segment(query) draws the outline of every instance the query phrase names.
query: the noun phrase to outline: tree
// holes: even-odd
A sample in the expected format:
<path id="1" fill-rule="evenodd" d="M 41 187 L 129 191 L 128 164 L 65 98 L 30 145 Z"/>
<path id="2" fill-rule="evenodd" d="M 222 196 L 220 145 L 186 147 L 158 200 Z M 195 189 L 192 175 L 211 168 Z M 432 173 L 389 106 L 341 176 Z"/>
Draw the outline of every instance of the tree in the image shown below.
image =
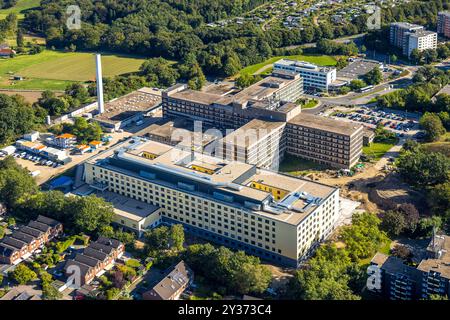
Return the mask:
<path id="1" fill-rule="evenodd" d="M 7 159 L 0 161 L 4 166 L 0 164 L 0 168 L 3 167 L 1 171 L 0 169 L 0 202 L 4 203 L 8 208 L 14 207 L 19 199 L 25 194 L 37 192 L 37 186 L 35 181 L 29 174 L 27 170 L 21 167 L 16 164 L 11 165 Z"/>
<path id="2" fill-rule="evenodd" d="M 383 79 L 382 73 L 378 67 L 376 67 L 367 73 L 364 77 L 365 82 L 370 85 L 376 85 L 380 83 Z"/>
<path id="3" fill-rule="evenodd" d="M 403 179 L 412 185 L 424 187 L 437 185 L 438 184 L 444 183 L 449 180 L 450 161 L 446 156 L 441 153 L 433 152 L 425 152 L 418 150 L 419 151 L 412 152 L 408 151 L 404 153 L 398 158 L 397 165 L 398 172 L 402 175 Z"/>
<path id="4" fill-rule="evenodd" d="M 68 209 L 68 214 L 73 215 L 74 225 L 76 230 L 90 234 L 102 229 L 102 227 L 111 223 L 114 215 L 114 210 L 112 204 L 94 195 L 89 195 L 91 196 L 76 198 Z"/>
<path id="5" fill-rule="evenodd" d="M 236 292 L 241 294 L 245 294 L 250 292 L 259 293 L 263 293 L 268 287 L 272 278 L 272 275 L 270 271 L 266 266 L 258 265 L 254 265 L 250 263 L 244 263 L 241 268 L 235 275 Z"/>
<path id="6" fill-rule="evenodd" d="M 21 28 L 19 28 L 17 32 L 16 41 L 18 47 L 20 48 L 24 46 L 24 42 L 23 29 Z"/>
<path id="7" fill-rule="evenodd" d="M 427 201 L 432 210 L 435 214 L 442 215 L 448 214 L 450 211 L 450 180 L 443 183 L 436 185 L 428 191 Z"/>
<path id="8" fill-rule="evenodd" d="M 426 133 L 427 139 L 429 141 L 435 141 L 439 140 L 440 136 L 446 133 L 446 132 L 445 128 L 444 128 L 441 120 L 437 114 L 427 112 L 421 117 L 420 121 L 420 125 L 422 126 Z"/>
<path id="9" fill-rule="evenodd" d="M 393 53 L 390 57 L 391 64 L 392 63 L 394 64 L 398 61 L 398 57 L 394 54 Z"/>
<path id="10" fill-rule="evenodd" d="M 183 225 L 179 224 L 176 224 L 171 226 L 170 231 L 170 236 L 169 234 L 171 248 L 174 248 L 179 251 L 183 249 L 184 240 L 185 240 Z"/>
<path id="11" fill-rule="evenodd" d="M 46 300 L 60 300 L 62 297 L 62 293 L 58 291 L 56 287 L 55 287 L 50 283 L 45 283 L 42 288 L 43 288 L 42 292 L 43 294 L 43 298 Z"/>
<path id="12" fill-rule="evenodd" d="M 419 50 L 415 49 L 413 49 L 410 54 L 409 59 L 415 64 L 419 64 L 422 58 L 422 56 Z"/>
<path id="13" fill-rule="evenodd" d="M 376 215 L 368 213 L 364 213 L 360 214 L 355 214 L 352 218 L 352 225 L 343 227 L 340 237 L 345 243 L 349 256 L 355 261 L 366 258 L 374 254 L 379 247 L 379 246 L 388 241 L 386 234 L 379 229 L 381 221 Z"/>
<path id="14" fill-rule="evenodd" d="M 260 76 L 253 76 L 249 74 L 244 74 L 237 78 L 236 83 L 235 83 L 238 88 L 243 89 L 253 84 L 262 79 Z"/>
<path id="15" fill-rule="evenodd" d="M 398 212 L 403 215 L 405 223 L 405 231 L 412 233 L 415 231 L 417 226 L 419 222 L 419 213 L 415 206 L 413 204 L 409 203 L 402 203 L 397 209 Z"/>
<path id="16" fill-rule="evenodd" d="M 392 249 L 392 254 L 397 257 L 403 260 L 409 260 L 412 256 L 412 252 L 407 246 L 398 244 Z"/>
<path id="17" fill-rule="evenodd" d="M 146 245 L 148 250 L 165 250 L 169 249 L 170 246 L 169 241 L 170 238 L 169 233 L 169 228 L 166 226 L 161 226 L 147 231 L 146 230 L 145 235 Z"/>
<path id="18" fill-rule="evenodd" d="M 291 299 L 314 300 L 356 300 L 360 298 L 353 293 L 349 286 L 349 282 L 350 278 L 348 274 L 351 265 L 351 261 L 346 251 L 327 244 L 320 247 L 316 252 L 314 257 L 309 260 L 308 265 L 304 268 L 296 271 L 294 277 L 291 278 L 287 286 L 287 297 Z"/>
<path id="19" fill-rule="evenodd" d="M 0 225 L 0 239 L 2 239 L 4 237 L 5 233 L 5 227 Z"/>
<path id="20" fill-rule="evenodd" d="M 366 86 L 367 85 L 364 81 L 359 79 L 355 79 L 350 82 L 350 88 L 354 91 L 358 90 Z"/>
<path id="21" fill-rule="evenodd" d="M 383 230 L 387 232 L 391 237 L 396 237 L 400 235 L 405 229 L 407 225 L 405 219 L 405 217 L 400 213 L 396 211 L 387 211 L 383 216 L 381 225 L 380 226 Z"/>
<path id="22" fill-rule="evenodd" d="M 141 65 L 140 70 L 140 74 L 146 78 L 148 82 L 155 86 L 165 87 L 169 87 L 175 83 L 179 76 L 178 72 L 174 68 L 170 62 L 162 58 L 151 58 L 146 61 Z"/>
<path id="23" fill-rule="evenodd" d="M 24 285 L 37 278 L 37 277 L 36 273 L 29 268 L 23 263 L 17 266 L 13 271 L 9 273 L 10 278 L 15 281 L 19 284 Z"/>

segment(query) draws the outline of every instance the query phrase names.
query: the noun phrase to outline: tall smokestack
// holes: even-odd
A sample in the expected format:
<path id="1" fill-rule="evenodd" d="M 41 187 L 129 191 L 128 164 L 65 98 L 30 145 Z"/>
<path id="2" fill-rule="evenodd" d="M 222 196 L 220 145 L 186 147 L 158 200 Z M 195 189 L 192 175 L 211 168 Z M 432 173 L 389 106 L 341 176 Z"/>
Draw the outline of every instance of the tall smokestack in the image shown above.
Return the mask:
<path id="1" fill-rule="evenodd" d="M 100 53 L 95 55 L 96 67 L 96 76 L 97 92 L 97 96 L 98 110 L 99 114 L 105 113 L 104 112 L 104 107 L 103 92 L 102 71 L 101 61 L 101 57 Z"/>

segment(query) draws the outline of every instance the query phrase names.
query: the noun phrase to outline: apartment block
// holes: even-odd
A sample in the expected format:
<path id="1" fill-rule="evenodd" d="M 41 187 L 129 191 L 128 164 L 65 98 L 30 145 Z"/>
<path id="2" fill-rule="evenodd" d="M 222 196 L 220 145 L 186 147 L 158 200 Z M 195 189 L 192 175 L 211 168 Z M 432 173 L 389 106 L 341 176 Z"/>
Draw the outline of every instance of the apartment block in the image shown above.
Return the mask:
<path id="1" fill-rule="evenodd" d="M 298 116 L 286 123 L 286 152 L 295 156 L 312 160 L 319 163 L 339 168 L 349 168 L 354 166 L 358 161 L 362 152 L 364 130 L 362 126 L 357 124 L 337 121 L 326 118 L 302 113 Z"/>
<path id="2" fill-rule="evenodd" d="M 436 49 L 437 45 L 437 33 L 435 32 L 425 30 L 423 26 L 403 22 L 391 23 L 390 28 L 390 43 L 395 46 L 402 49 L 402 54 L 409 57 L 411 53 L 414 49 L 421 51 L 428 49 Z"/>
<path id="3" fill-rule="evenodd" d="M 396 257 L 378 253 L 372 258 L 371 265 L 380 267 L 381 277 L 381 288 L 378 292 L 385 297 L 392 300 L 412 300 L 427 299 L 430 295 L 435 294 L 442 295 L 450 297 L 450 256 L 449 252 L 450 246 L 450 237 L 445 235 L 435 235 L 426 249 L 426 256 L 416 268 L 405 264 L 402 260 Z"/>
<path id="4" fill-rule="evenodd" d="M 435 32 L 423 30 L 420 30 L 415 32 L 410 33 L 406 33 L 407 41 L 403 49 L 403 54 L 409 57 L 412 51 L 416 49 L 420 52 L 429 49 L 437 49 L 437 33 Z"/>
<path id="5" fill-rule="evenodd" d="M 329 87 L 332 82 L 336 80 L 336 68 L 326 67 L 321 67 L 311 63 L 306 62 L 287 59 L 282 59 L 274 63 L 274 71 L 288 71 L 292 72 L 299 73 L 303 80 L 304 90 L 318 90 L 327 92 Z"/>
<path id="6" fill-rule="evenodd" d="M 214 242 L 234 248 L 244 250 L 251 254 L 282 264 L 296 267 L 311 251 L 317 243 L 323 240 L 332 232 L 339 213 L 339 189 L 304 179 L 287 176 L 263 169 L 251 164 L 226 160 L 199 153 L 182 150 L 157 142 L 135 137 L 98 155 L 85 163 L 85 182 L 92 186 L 99 184 L 105 185 L 107 190 L 161 208 L 162 223 L 169 224 L 180 223 L 185 227 L 185 231 Z M 154 154 L 152 158 L 143 155 Z"/>
<path id="7" fill-rule="evenodd" d="M 419 25 L 403 22 L 397 22 L 395 23 L 391 23 L 390 28 L 390 43 L 395 46 L 400 48 L 404 47 L 407 41 L 407 35 L 405 34 L 420 30 L 424 30 L 424 27 Z"/>
<path id="8" fill-rule="evenodd" d="M 447 38 L 450 38 L 450 12 L 446 11 L 443 11 L 438 13 L 437 28 L 437 33 Z"/>

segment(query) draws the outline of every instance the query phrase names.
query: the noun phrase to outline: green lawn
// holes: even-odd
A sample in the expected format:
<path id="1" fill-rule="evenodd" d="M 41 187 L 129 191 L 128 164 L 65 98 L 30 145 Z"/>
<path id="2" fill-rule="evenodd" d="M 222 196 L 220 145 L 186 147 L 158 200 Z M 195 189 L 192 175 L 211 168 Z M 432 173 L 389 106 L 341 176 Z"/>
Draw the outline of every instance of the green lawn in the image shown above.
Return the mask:
<path id="1" fill-rule="evenodd" d="M 280 165 L 279 172 L 288 174 L 296 176 L 304 175 L 313 171 L 320 171 L 324 170 L 329 169 L 328 167 L 309 160 L 298 158 L 294 156 L 287 154 Z"/>
<path id="2" fill-rule="evenodd" d="M 392 241 L 391 239 L 387 239 L 389 240 L 387 241 L 380 246 L 377 251 L 386 255 L 390 255 L 390 248 Z M 357 263 L 361 266 L 367 265 L 369 264 L 373 257 L 373 256 L 361 260 Z"/>
<path id="3" fill-rule="evenodd" d="M 390 149 L 395 145 L 395 141 L 391 143 L 372 142 L 370 146 L 367 146 L 363 147 L 363 153 L 370 157 L 374 160 L 377 161 Z"/>
<path id="4" fill-rule="evenodd" d="M 18 0 L 17 4 L 14 7 L 0 10 L 0 20 L 5 18 L 8 14 L 13 13 L 15 13 L 18 17 L 18 19 L 23 19 L 25 10 L 40 6 L 40 0 Z"/>
<path id="5" fill-rule="evenodd" d="M 308 109 L 316 107 L 318 103 L 318 100 L 314 99 L 309 100 L 306 104 L 305 104 L 300 107 L 303 109 Z"/>
<path id="6" fill-rule="evenodd" d="M 263 62 L 245 67 L 240 71 L 239 75 L 249 74 L 251 75 L 255 74 L 258 70 L 279 60 L 284 58 L 308 62 L 323 66 L 332 66 L 336 65 L 337 61 L 333 56 L 323 55 L 292 55 L 288 56 L 278 56 L 270 58 Z"/>
<path id="7" fill-rule="evenodd" d="M 5 88 L 32 89 L 51 89 L 53 90 L 64 89 L 67 84 L 74 81 L 87 81 L 95 79 L 95 61 L 92 53 L 68 52 L 64 52 L 45 50 L 42 53 L 34 55 L 23 55 L 8 59 L 0 59 L 0 87 Z M 145 59 L 129 56 L 106 54 L 102 54 L 103 77 L 108 77 L 131 72 L 137 71 Z M 9 77 L 13 74 L 24 76 L 26 80 L 17 82 L 13 86 L 9 81 Z"/>

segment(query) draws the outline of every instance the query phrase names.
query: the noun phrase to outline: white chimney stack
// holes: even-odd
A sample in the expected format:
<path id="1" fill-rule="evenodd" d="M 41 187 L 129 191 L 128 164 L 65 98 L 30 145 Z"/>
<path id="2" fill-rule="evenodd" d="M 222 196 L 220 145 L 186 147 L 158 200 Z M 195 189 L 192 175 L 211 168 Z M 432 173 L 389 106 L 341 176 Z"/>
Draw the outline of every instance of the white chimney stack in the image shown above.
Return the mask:
<path id="1" fill-rule="evenodd" d="M 102 71 L 101 61 L 101 57 L 100 53 L 95 55 L 96 65 L 96 76 L 97 92 L 97 96 L 98 110 L 99 114 L 105 113 L 104 112 L 104 107 L 103 92 Z"/>

